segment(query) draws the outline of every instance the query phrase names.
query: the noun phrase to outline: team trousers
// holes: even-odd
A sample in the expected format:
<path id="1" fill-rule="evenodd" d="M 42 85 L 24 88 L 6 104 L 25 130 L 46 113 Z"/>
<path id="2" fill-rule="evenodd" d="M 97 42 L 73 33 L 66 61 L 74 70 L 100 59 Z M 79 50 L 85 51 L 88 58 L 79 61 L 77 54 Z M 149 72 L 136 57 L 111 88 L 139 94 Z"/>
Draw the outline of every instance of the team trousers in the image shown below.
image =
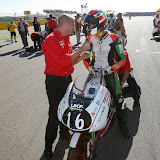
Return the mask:
<path id="1" fill-rule="evenodd" d="M 72 80 L 71 76 L 62 77 L 58 76 L 46 75 L 46 80 L 45 82 L 46 86 L 46 90 L 48 98 L 49 104 L 48 122 L 46 127 L 45 142 L 45 148 L 47 149 L 51 149 L 55 139 L 56 139 L 57 135 L 57 130 L 59 125 L 60 123 L 60 135 L 61 137 L 65 132 L 69 131 L 68 130 L 64 125 L 59 122 L 57 115 L 57 112 L 58 106 L 66 91 L 69 84 Z"/>

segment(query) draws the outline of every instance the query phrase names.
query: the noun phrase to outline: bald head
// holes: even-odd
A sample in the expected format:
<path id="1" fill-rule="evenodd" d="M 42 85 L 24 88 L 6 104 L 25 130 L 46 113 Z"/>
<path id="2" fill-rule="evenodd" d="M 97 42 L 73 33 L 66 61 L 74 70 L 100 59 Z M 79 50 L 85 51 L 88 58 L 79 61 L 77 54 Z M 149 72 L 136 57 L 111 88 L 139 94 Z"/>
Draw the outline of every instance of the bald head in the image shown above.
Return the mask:
<path id="1" fill-rule="evenodd" d="M 68 22 L 66 23 L 71 23 L 73 20 L 74 19 L 70 16 L 66 14 L 62 14 L 58 20 L 58 26 L 61 27 L 64 23 Z"/>
<path id="2" fill-rule="evenodd" d="M 74 26 L 74 19 L 70 16 L 66 14 L 62 14 L 58 20 L 58 31 L 60 31 L 63 35 L 64 38 L 66 35 L 70 35 L 73 34 Z"/>

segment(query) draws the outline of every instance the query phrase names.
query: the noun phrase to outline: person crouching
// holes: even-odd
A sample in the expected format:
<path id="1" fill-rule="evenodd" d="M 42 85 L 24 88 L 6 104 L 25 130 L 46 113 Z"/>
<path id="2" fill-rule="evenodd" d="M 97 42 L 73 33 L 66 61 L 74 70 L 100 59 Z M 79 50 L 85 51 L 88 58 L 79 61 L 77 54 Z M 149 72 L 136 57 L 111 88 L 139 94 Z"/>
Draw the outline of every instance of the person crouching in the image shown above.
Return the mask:
<path id="1" fill-rule="evenodd" d="M 39 49 L 41 49 L 41 39 L 40 32 L 34 32 L 31 34 L 31 38 L 34 43 L 34 48 L 36 51 L 38 45 Z"/>

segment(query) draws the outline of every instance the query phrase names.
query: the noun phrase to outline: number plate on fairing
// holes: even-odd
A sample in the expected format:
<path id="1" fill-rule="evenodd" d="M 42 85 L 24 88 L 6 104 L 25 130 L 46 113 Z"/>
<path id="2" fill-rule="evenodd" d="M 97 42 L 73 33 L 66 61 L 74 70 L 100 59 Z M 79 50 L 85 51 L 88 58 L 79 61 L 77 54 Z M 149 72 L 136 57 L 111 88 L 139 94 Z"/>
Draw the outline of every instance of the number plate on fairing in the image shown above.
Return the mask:
<path id="1" fill-rule="evenodd" d="M 84 109 L 83 110 L 83 105 L 76 104 L 72 104 L 74 105 L 70 105 L 72 106 L 66 110 L 63 115 L 63 123 L 70 129 L 74 131 L 83 131 L 89 129 L 91 124 L 91 117 L 89 113 Z"/>

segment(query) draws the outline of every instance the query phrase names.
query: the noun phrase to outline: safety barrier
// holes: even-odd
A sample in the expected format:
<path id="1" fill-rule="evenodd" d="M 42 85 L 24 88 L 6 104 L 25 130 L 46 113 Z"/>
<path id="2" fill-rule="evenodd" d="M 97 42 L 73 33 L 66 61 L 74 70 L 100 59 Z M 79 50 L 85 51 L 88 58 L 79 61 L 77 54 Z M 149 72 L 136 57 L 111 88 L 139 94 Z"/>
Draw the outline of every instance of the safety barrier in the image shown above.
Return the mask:
<path id="1" fill-rule="evenodd" d="M 9 22 L 0 22 L 0 30 L 3 30 L 9 28 L 7 27 L 8 23 L 11 23 Z M 45 25 L 46 20 L 39 20 L 40 25 Z M 28 26 L 33 26 L 33 22 L 32 24 L 33 21 L 25 21 L 30 25 Z M 18 25 L 19 21 L 17 21 L 13 22 L 17 25 Z"/>

